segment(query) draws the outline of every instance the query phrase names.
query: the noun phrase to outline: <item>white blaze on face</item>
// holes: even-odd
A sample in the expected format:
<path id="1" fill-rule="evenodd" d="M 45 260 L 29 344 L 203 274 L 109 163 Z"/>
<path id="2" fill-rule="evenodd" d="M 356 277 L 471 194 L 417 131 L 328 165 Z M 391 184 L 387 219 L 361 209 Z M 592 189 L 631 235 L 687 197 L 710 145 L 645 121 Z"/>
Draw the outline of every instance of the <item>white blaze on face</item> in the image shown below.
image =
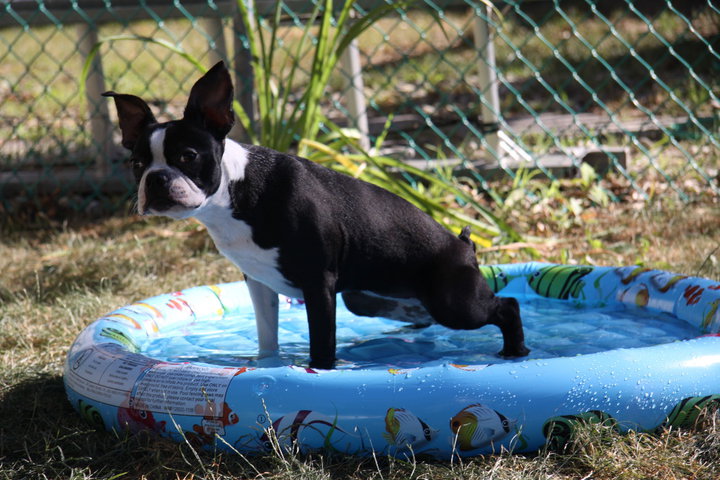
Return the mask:
<path id="1" fill-rule="evenodd" d="M 164 145 L 166 133 L 166 128 L 159 128 L 151 134 L 149 141 L 152 158 L 150 165 L 146 170 L 141 178 L 138 188 L 138 209 L 140 214 L 149 214 L 164 215 L 176 218 L 184 218 L 192 215 L 193 210 L 201 206 L 206 199 L 206 196 L 191 179 L 187 178 L 178 168 L 168 165 L 164 152 Z M 177 204 L 166 211 L 156 211 L 148 207 L 148 198 L 152 196 L 154 192 L 147 192 L 147 176 L 158 171 L 163 171 L 169 176 L 169 183 L 167 187 L 170 199 Z"/>
<path id="2" fill-rule="evenodd" d="M 167 162 L 164 155 L 164 142 L 166 134 L 166 128 L 159 128 L 152 133 L 150 139 L 150 147 L 153 160 L 152 164 L 166 166 Z"/>

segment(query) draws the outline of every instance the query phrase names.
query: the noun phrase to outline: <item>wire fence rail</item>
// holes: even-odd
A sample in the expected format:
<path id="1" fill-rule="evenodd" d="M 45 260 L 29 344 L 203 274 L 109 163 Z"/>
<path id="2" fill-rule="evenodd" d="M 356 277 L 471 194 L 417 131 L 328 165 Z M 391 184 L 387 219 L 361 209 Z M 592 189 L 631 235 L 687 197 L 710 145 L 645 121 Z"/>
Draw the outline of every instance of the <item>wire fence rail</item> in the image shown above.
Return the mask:
<path id="1" fill-rule="evenodd" d="M 491 191 L 494 182 L 512 179 L 519 168 L 534 170 L 551 179 L 576 172 L 586 163 L 614 184 L 623 184 L 622 195 L 645 199 L 667 191 L 685 201 L 719 193 L 718 172 L 720 165 L 720 5 L 713 1 L 573 0 L 496 1 L 493 8 L 474 0 L 419 0 L 409 8 L 396 8 L 360 36 L 342 57 L 322 107 L 329 120 L 355 128 L 365 148 L 383 138 L 381 153 L 424 168 L 453 169 Z M 221 58 L 234 68 L 238 99 L 250 112 L 254 101 L 246 34 L 235 1 L 5 0 L 0 4 L 0 205 L 7 211 L 24 202 L 50 201 L 53 205 L 83 211 L 105 204 L 120 205 L 133 191 L 114 123 L 114 114 L 99 93 L 110 89 L 149 98 L 161 119 L 180 116 L 189 88 L 200 73 L 193 65 L 159 45 L 127 40 L 102 43 L 103 39 L 133 36 L 158 39 L 182 49 L 209 66 Z M 292 54 L 314 3 L 288 0 L 282 4 L 282 27 L 275 32 L 277 50 L 273 66 L 279 73 Z M 90 53 L 99 47 L 83 90 L 80 73 Z M 354 5 L 355 19 L 362 18 L 375 3 L 361 0 Z M 275 1 L 256 1 L 258 13 L 272 15 Z M 231 135 L 242 140 L 248 133 L 238 129 Z M 290 88 L 302 91 L 302 76 Z M 256 27 L 269 33 L 268 22 L 262 21 Z"/>

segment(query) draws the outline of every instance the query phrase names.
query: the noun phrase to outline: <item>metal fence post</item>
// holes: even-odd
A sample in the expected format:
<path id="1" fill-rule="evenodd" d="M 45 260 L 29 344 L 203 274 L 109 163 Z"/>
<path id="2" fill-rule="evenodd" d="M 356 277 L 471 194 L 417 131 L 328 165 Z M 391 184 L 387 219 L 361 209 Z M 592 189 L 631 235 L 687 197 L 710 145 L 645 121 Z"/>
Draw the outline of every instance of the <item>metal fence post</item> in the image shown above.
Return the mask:
<path id="1" fill-rule="evenodd" d="M 257 125 L 255 114 L 254 101 L 255 97 L 254 80 L 254 72 L 252 64 L 251 52 L 247 48 L 243 39 L 248 35 L 253 34 L 250 32 L 246 32 L 243 20 L 239 8 L 234 17 L 233 23 L 234 60 L 235 92 L 236 98 L 246 113 L 250 120 L 252 129 L 258 133 L 256 129 Z M 248 142 L 250 137 L 250 132 L 245 132 L 239 122 L 237 121 L 230 134 L 232 137 Z M 251 15 L 255 14 L 251 11 Z"/>
<path id="2" fill-rule="evenodd" d="M 208 59 L 211 66 L 222 60 L 227 61 L 228 58 L 224 32 L 223 22 L 221 17 L 207 17 L 201 19 L 201 24 L 209 39 Z"/>
<path id="3" fill-rule="evenodd" d="M 362 70 L 357 39 L 354 39 L 342 54 L 340 60 L 343 79 L 345 83 L 344 94 L 346 98 L 348 110 L 351 122 L 355 124 L 360 133 L 360 146 L 367 151 L 370 147 L 369 130 L 364 91 L 364 84 L 361 73 Z"/>
<path id="4" fill-rule="evenodd" d="M 105 90 L 105 85 L 102 64 L 100 55 L 95 55 L 92 62 L 87 79 L 85 91 L 90 122 L 91 136 L 94 146 L 99 154 L 95 165 L 98 175 L 104 176 L 110 173 L 110 163 L 113 151 L 112 136 L 112 130 L 107 103 L 101 95 Z M 87 57 L 98 42 L 97 30 L 95 26 L 87 23 L 80 23 L 77 28 L 78 40 L 78 51 L 83 59 Z"/>
<path id="5" fill-rule="evenodd" d="M 488 19 L 492 12 L 489 6 L 485 6 L 485 15 L 476 13 L 473 24 L 474 44 L 480 55 L 485 59 L 478 62 L 479 82 L 479 88 L 484 101 L 481 97 L 481 115 L 483 123 L 494 128 L 499 125 L 499 115 L 500 111 L 495 57 L 494 36 L 490 30 L 488 23 Z M 491 151 L 490 153 L 496 155 L 498 162 L 503 154 L 499 150 L 499 142 L 497 129 L 485 134 L 485 139 Z"/>

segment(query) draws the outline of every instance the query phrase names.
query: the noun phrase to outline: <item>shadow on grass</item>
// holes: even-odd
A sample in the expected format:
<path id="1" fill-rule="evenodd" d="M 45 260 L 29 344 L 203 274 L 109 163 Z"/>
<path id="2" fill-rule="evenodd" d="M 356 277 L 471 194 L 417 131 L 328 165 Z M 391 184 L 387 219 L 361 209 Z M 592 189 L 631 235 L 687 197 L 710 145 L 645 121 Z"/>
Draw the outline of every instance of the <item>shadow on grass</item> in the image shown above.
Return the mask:
<path id="1" fill-rule="evenodd" d="M 65 464 L 69 457 L 76 458 L 86 455 L 83 450 L 96 442 L 89 440 L 95 433 L 82 423 L 73 410 L 66 397 L 62 377 L 53 375 L 41 374 L 18 382 L 3 393 L 0 403 L 0 456 L 3 465 L 27 466 L 32 464 L 41 465 L 45 464 L 50 472 L 58 473 L 72 466 Z"/>
<path id="2" fill-rule="evenodd" d="M 0 400 L 0 478 L 7 474 L 9 478 L 70 478 L 82 471 L 84 478 L 104 478 L 122 473 L 146 475 L 164 464 L 156 459 L 164 449 L 151 439 L 97 430 L 82 421 L 67 399 L 62 377 L 57 375 L 39 374 L 33 377 L 22 380 L 2 393 Z"/>
<path id="3" fill-rule="evenodd" d="M 67 399 L 62 377 L 58 375 L 40 374 L 21 380 L 0 395 L 0 478 L 143 478 L 154 479 L 198 477 L 216 480 L 235 478 L 247 478 L 290 479 L 299 477 L 310 479 L 351 479 L 376 477 L 378 473 L 388 479 L 408 478 L 416 468 L 446 473 L 447 466 L 433 462 L 418 464 L 398 461 L 383 457 L 375 459 L 332 455 L 268 454 L 255 457 L 206 451 L 197 451 L 188 446 L 148 435 L 110 432 L 96 429 L 82 420 Z"/>
<path id="4" fill-rule="evenodd" d="M 307 461 L 293 464 L 270 455 L 250 460 L 236 455 L 194 450 L 187 446 L 150 435 L 110 432 L 95 428 L 83 421 L 67 399 L 62 377 L 58 375 L 40 374 L 19 381 L 0 394 L 0 478 L 82 478 L 86 479 L 105 478 L 175 478 L 188 476 L 214 479 L 251 478 L 295 468 L 314 473 L 309 478 L 326 478 L 322 460 L 317 466 Z M 351 462 L 351 466 L 357 468 L 357 462 Z"/>

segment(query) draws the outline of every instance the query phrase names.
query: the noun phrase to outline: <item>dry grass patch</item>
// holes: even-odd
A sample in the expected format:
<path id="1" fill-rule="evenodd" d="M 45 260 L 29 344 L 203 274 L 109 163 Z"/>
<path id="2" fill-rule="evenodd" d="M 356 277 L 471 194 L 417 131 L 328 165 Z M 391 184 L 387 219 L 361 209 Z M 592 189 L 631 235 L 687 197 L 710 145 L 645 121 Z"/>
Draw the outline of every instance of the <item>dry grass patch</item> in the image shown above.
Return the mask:
<path id="1" fill-rule="evenodd" d="M 39 229 L 25 229 L 15 226 L 0 237 L 0 368 L 0 478 L 74 478 L 78 479 L 133 478 L 161 479 L 194 478 L 216 480 L 236 478 L 295 479 L 505 479 L 720 479 L 720 431 L 716 415 L 710 415 L 692 430 L 674 430 L 655 435 L 644 433 L 619 434 L 594 424 L 582 428 L 564 452 L 540 452 L 535 455 L 504 454 L 443 462 L 426 459 L 360 458 L 332 455 L 271 454 L 254 457 L 199 451 L 158 438 L 97 431 L 82 422 L 66 399 L 61 374 L 67 348 L 82 329 L 94 319 L 115 308 L 146 297 L 195 285 L 238 280 L 239 272 L 216 252 L 203 228 L 194 223 L 129 217 L 113 218 L 77 226 L 50 225 Z M 718 246 L 718 227 L 712 214 L 717 205 L 711 203 L 636 208 L 631 205 L 615 204 L 603 209 L 587 206 L 567 223 L 540 211 L 513 220 L 536 246 L 542 260 L 614 265 L 637 263 L 720 279 L 720 271 L 714 251 Z M 525 261 L 534 258 L 526 249 L 509 247 L 483 253 L 483 262 Z"/>

